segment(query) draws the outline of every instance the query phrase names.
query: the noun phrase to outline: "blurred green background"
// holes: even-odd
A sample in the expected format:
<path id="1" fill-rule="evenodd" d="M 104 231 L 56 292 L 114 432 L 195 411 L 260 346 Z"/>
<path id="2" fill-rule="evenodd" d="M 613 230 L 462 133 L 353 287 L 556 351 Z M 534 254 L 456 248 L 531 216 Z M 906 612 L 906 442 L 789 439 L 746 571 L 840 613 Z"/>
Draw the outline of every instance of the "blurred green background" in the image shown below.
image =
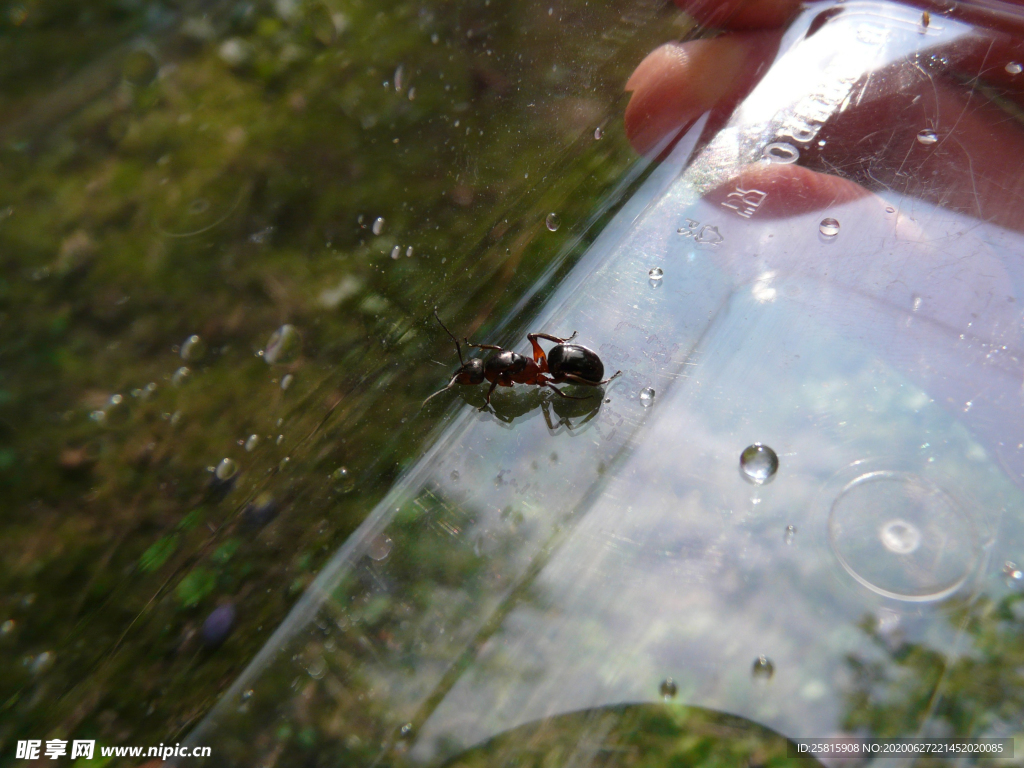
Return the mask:
<path id="1" fill-rule="evenodd" d="M 420 412 L 421 399 L 446 383 L 456 363 L 451 344 L 430 316 L 435 305 L 456 333 L 510 342 L 645 171 L 622 134 L 623 82 L 656 44 L 692 33 L 693 23 L 669 2 L 558 0 L 285 0 L 241 2 L 28 0 L 0 5 L 0 501 L 0 764 L 12 763 L 17 739 L 84 738 L 114 745 L 172 743 L 183 738 L 260 648 L 323 565 L 437 432 L 454 397 Z M 990 652 L 952 660 L 864 625 L 879 647 L 876 659 L 852 659 L 848 728 L 883 735 L 906 734 L 941 681 L 947 694 L 936 716 L 960 732 L 978 732 L 980 722 L 1012 722 L 1024 713 L 1024 594 L 954 606 L 949 619 Z M 722 732 L 714 718 L 640 710 L 617 726 L 626 735 L 649 731 L 660 740 L 649 765 L 781 759 L 782 743 L 771 733 L 725 751 L 705 736 Z M 587 733 L 589 719 L 571 715 L 545 732 L 523 736 L 543 758 L 565 731 Z M 465 764 L 493 764 L 501 740 L 465 757 Z M 299 739 L 315 718 L 298 716 L 281 740 Z M 479 563 L 441 563 L 448 580 Z"/>
<path id="2" fill-rule="evenodd" d="M 691 22 L 669 3 L 502 0 L 189 2 L 29 0 L 0 5 L 0 480 L 3 503 L 0 566 L 0 764 L 12 758 L 17 738 L 95 738 L 110 744 L 174 742 L 182 737 L 265 641 L 329 555 L 340 545 L 420 451 L 444 413 L 444 405 L 419 413 L 421 399 L 447 382 L 456 355 L 429 313 L 435 305 L 459 332 L 488 334 L 513 306 L 525 318 L 585 245 L 595 212 L 612 210 L 638 161 L 621 133 L 622 83 L 649 48 L 689 31 Z M 204 620 L 220 607 L 221 626 L 203 630 Z"/>

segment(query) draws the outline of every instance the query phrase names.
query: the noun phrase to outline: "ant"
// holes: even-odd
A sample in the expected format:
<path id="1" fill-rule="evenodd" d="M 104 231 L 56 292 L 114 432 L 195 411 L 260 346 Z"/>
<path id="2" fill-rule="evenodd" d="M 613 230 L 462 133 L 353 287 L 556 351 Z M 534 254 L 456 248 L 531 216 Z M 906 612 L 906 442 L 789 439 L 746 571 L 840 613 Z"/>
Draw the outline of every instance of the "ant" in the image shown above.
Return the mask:
<path id="1" fill-rule="evenodd" d="M 582 400 L 587 398 L 567 395 L 553 384 L 568 383 L 597 387 L 606 384 L 620 375 L 621 370 L 603 381 L 604 367 L 597 353 L 583 346 L 568 343 L 576 337 L 575 331 L 568 339 L 541 333 L 530 333 L 527 337 L 533 348 L 533 359 L 495 345 L 470 343 L 467 337 L 462 340 L 468 347 L 497 351 L 485 361 L 479 358 L 464 360 L 459 342 L 434 310 L 434 316 L 455 343 L 461 366 L 457 369 L 448 385 L 426 399 L 423 404 L 458 384 L 477 385 L 485 380 L 492 382 L 484 402 L 489 405 L 492 392 L 499 385 L 511 388 L 515 382 L 549 388 L 565 399 Z M 555 346 L 546 354 L 539 345 L 538 338 L 556 342 Z"/>

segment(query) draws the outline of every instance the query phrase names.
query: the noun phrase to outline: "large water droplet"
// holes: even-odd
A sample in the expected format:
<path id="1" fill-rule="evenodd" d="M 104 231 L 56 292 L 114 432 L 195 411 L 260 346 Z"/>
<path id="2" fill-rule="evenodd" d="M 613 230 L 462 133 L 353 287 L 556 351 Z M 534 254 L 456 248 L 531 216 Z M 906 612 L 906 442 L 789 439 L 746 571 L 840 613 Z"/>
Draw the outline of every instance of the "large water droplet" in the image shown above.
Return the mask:
<path id="1" fill-rule="evenodd" d="M 399 259 L 401 255 L 401 248 L 399 245 L 395 245 L 392 249 L 390 255 L 393 260 Z"/>
<path id="2" fill-rule="evenodd" d="M 770 482 L 778 470 L 779 462 L 776 452 L 771 448 L 760 443 L 756 443 L 749 446 L 740 454 L 740 468 L 742 476 L 751 483 L 760 485 Z"/>
<path id="3" fill-rule="evenodd" d="M 1010 61 L 1005 66 L 1005 71 L 1011 75 L 1015 75 L 1019 74 L 1024 71 L 1024 67 L 1021 63 L 1014 61 Z"/>
<path id="4" fill-rule="evenodd" d="M 181 346 L 180 353 L 181 358 L 188 362 L 194 362 L 200 360 L 205 356 L 207 349 L 205 342 L 197 335 L 192 335 L 186 339 Z"/>
<path id="5" fill-rule="evenodd" d="M 672 678 L 667 678 L 659 685 L 659 691 L 663 699 L 668 700 L 673 699 L 677 694 L 678 690 L 678 686 Z"/>
<path id="6" fill-rule="evenodd" d="M 840 230 L 840 223 L 836 218 L 827 217 L 820 222 L 819 226 L 819 230 L 822 235 L 830 238 L 836 236 Z"/>
<path id="7" fill-rule="evenodd" d="M 653 405 L 655 397 L 655 391 L 652 387 L 647 387 L 642 389 L 639 395 L 639 399 L 642 406 L 649 407 Z"/>
<path id="8" fill-rule="evenodd" d="M 657 287 L 661 284 L 664 274 L 663 270 L 659 267 L 654 267 L 648 271 L 649 282 L 652 287 Z"/>
<path id="9" fill-rule="evenodd" d="M 775 670 L 773 662 L 764 655 L 760 655 L 754 662 L 752 668 L 752 675 L 754 679 L 766 682 L 772 678 Z"/>
<path id="10" fill-rule="evenodd" d="M 938 139 L 936 131 L 929 129 L 923 129 L 917 135 L 917 141 L 923 145 L 931 145 L 936 143 Z"/>
<path id="11" fill-rule="evenodd" d="M 258 445 L 260 440 L 259 435 L 255 434 L 251 434 L 246 440 L 244 444 L 244 449 L 248 452 L 253 451 Z"/>
<path id="12" fill-rule="evenodd" d="M 551 232 L 557 231 L 560 226 L 560 218 L 557 213 L 552 212 L 547 215 L 545 219 L 545 224 L 548 230 L 553 231 Z"/>
<path id="13" fill-rule="evenodd" d="M 380 235 L 384 231 L 385 223 L 385 219 L 382 217 L 377 217 L 374 221 L 372 225 L 372 231 L 374 235 Z"/>
<path id="14" fill-rule="evenodd" d="M 223 458 L 214 472 L 218 480 L 227 480 L 234 476 L 238 469 L 237 463 L 232 458 Z"/>
<path id="15" fill-rule="evenodd" d="M 392 550 L 393 544 L 392 540 L 386 535 L 382 533 L 372 539 L 369 543 L 367 553 L 370 558 L 375 561 L 382 561 L 386 559 Z"/>
<path id="16" fill-rule="evenodd" d="M 601 140 L 604 135 L 604 131 L 603 127 L 599 126 L 595 128 L 594 135 L 595 140 Z"/>
<path id="17" fill-rule="evenodd" d="M 268 364 L 287 364 L 295 361 L 298 357 L 301 350 L 301 337 L 298 331 L 293 325 L 285 324 L 273 333 L 267 343 L 264 353 L 264 358 Z"/>
<path id="18" fill-rule="evenodd" d="M 796 526 L 791 524 L 786 526 L 784 534 L 784 541 L 787 545 L 792 544 L 795 538 L 797 531 Z"/>

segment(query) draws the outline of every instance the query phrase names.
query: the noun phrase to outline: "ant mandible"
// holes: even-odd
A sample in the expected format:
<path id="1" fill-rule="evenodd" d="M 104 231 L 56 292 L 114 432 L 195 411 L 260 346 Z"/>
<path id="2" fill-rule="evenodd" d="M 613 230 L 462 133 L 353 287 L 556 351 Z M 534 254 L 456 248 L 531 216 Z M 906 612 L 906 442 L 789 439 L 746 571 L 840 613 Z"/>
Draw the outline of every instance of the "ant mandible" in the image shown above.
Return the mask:
<path id="1" fill-rule="evenodd" d="M 423 404 L 458 384 L 477 385 L 486 380 L 491 382 L 485 402 L 489 405 L 492 392 L 498 385 L 510 387 L 515 383 L 534 385 L 551 389 L 563 398 L 581 400 L 586 398 L 567 395 L 553 384 L 570 383 L 596 387 L 606 384 L 620 375 L 621 370 L 603 381 L 604 367 L 597 353 L 581 345 L 569 344 L 576 336 L 575 332 L 569 338 L 561 338 L 542 333 L 530 333 L 527 337 L 533 348 L 533 359 L 495 345 L 470 343 L 467 337 L 462 340 L 468 347 L 497 351 L 486 360 L 476 359 L 464 360 L 459 342 L 434 310 L 435 317 L 454 342 L 461 364 L 447 386 L 427 398 Z M 538 338 L 556 342 L 555 346 L 546 354 L 539 345 Z"/>

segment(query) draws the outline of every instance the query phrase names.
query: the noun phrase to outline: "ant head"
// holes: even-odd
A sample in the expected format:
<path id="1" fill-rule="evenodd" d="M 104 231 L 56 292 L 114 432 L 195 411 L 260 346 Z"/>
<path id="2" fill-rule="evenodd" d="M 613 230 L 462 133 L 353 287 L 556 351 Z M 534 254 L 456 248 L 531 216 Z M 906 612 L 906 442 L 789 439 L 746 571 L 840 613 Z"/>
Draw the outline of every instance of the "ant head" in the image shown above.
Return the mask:
<path id="1" fill-rule="evenodd" d="M 483 382 L 485 377 L 485 365 L 483 360 L 479 359 L 471 359 L 456 370 L 453 376 L 453 382 L 466 385 L 477 385 Z"/>

